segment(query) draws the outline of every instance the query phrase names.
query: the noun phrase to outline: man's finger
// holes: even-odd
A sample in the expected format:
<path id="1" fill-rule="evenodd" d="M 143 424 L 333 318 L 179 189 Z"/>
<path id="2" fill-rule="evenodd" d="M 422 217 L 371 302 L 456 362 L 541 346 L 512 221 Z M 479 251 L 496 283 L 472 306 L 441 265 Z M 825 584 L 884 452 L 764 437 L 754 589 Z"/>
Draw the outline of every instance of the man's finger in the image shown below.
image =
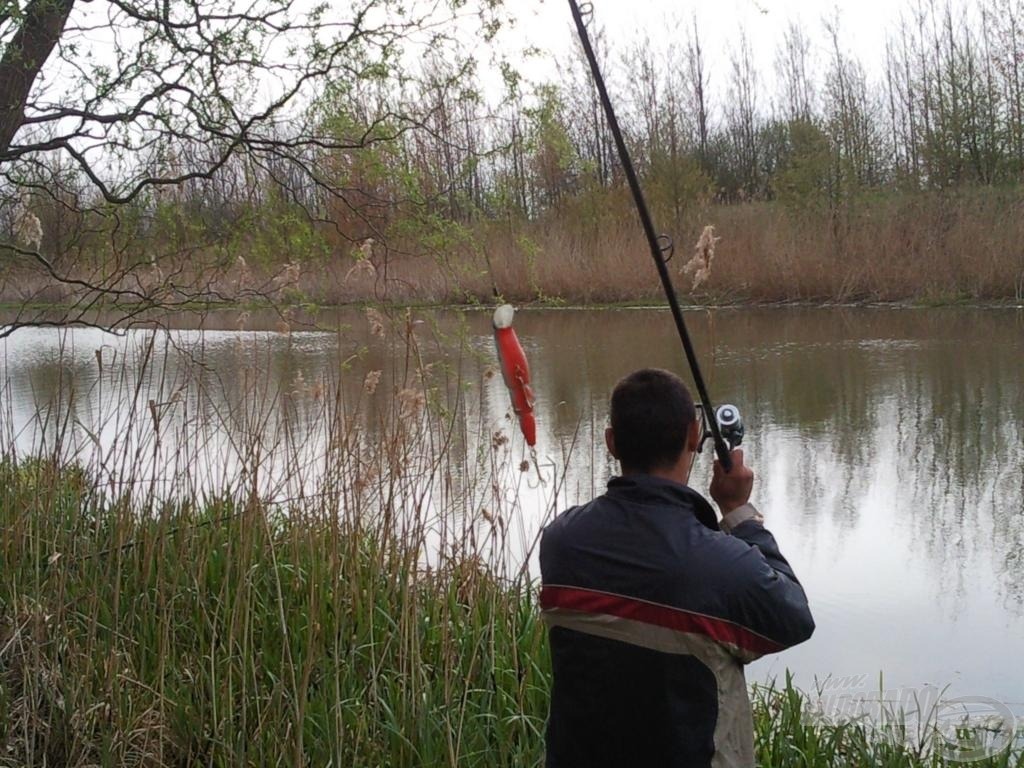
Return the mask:
<path id="1" fill-rule="evenodd" d="M 742 449 L 736 448 L 731 451 L 730 454 L 732 465 L 729 471 L 730 473 L 734 467 L 744 466 L 743 465 L 744 454 Z M 725 472 L 721 465 L 720 461 L 716 459 L 713 465 L 713 476 L 718 476 Z"/>

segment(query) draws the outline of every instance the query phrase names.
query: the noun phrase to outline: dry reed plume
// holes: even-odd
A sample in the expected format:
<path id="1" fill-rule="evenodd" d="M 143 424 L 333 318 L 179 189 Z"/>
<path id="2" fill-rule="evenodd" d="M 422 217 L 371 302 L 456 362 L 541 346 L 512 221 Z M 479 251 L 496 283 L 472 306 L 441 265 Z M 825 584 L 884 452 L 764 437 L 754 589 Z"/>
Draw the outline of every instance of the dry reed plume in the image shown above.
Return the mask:
<path id="1" fill-rule="evenodd" d="M 712 262 L 715 256 L 715 246 L 721 238 L 715 236 L 715 226 L 707 225 L 703 229 L 701 234 L 695 246 L 693 258 L 682 267 L 683 274 L 693 274 L 692 291 L 697 290 L 711 275 Z"/>

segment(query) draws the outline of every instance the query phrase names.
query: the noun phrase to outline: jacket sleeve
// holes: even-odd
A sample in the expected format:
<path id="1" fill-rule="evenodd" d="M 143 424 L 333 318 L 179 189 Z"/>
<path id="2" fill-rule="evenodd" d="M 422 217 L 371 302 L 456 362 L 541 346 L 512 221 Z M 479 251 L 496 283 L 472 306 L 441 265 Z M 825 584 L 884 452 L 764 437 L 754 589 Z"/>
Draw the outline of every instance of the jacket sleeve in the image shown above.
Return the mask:
<path id="1" fill-rule="evenodd" d="M 805 592 L 788 562 L 782 555 L 774 538 L 758 519 L 747 519 L 732 528 L 729 544 L 730 554 L 726 561 L 720 584 L 730 620 L 752 634 L 751 641 L 735 649 L 734 653 L 744 662 L 750 662 L 763 655 L 783 650 L 807 640 L 815 628 Z"/>

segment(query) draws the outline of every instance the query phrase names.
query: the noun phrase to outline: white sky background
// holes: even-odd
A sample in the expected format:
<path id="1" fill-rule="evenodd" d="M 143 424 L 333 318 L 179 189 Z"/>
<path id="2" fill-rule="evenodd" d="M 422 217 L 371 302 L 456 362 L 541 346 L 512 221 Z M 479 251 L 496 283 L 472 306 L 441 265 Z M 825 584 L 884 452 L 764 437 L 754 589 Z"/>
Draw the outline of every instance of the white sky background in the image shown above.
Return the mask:
<path id="1" fill-rule="evenodd" d="M 723 98 L 730 76 L 730 52 L 738 47 L 742 28 L 750 41 L 763 89 L 759 105 L 764 110 L 775 95 L 775 57 L 791 19 L 801 22 L 813 44 L 812 56 L 816 84 L 820 86 L 831 55 L 823 21 L 838 14 L 843 51 L 861 62 L 870 81 L 877 82 L 883 74 L 886 41 L 899 25 L 901 15 L 911 20 L 919 0 L 839 0 L 832 2 L 805 0 L 593 0 L 594 20 L 606 28 L 607 40 L 614 51 L 613 62 L 636 41 L 648 36 L 659 54 L 672 44 L 679 47 L 681 55 L 685 50 L 688 28 L 695 13 L 700 31 L 714 98 Z M 507 0 L 518 21 L 515 31 L 505 34 L 506 43 L 533 45 L 562 60 L 570 53 L 574 31 L 568 4 L 565 0 Z M 553 71 L 550 61 L 532 60 L 522 62 L 520 69 L 533 79 L 542 79 Z M 953 0 L 954 13 L 976 5 L 969 0 Z"/>
<path id="2" fill-rule="evenodd" d="M 822 20 L 839 15 L 844 50 L 862 63 L 871 81 L 881 78 L 887 37 L 894 33 L 901 15 L 911 17 L 918 4 L 943 4 L 946 0 L 715 0 L 593 0 L 594 23 L 604 27 L 613 65 L 619 67 L 622 53 L 647 36 L 659 55 L 674 45 L 681 57 L 685 54 L 688 29 L 695 15 L 699 27 L 710 80 L 713 112 L 724 97 L 730 77 L 730 53 L 738 47 L 742 30 L 747 33 L 762 86 L 758 107 L 765 111 L 776 94 L 775 57 L 790 20 L 801 21 L 814 46 L 812 54 L 816 84 L 820 88 L 831 55 Z M 500 92 L 500 78 L 491 66 L 494 54 L 503 54 L 533 83 L 557 78 L 556 61 L 565 62 L 574 55 L 575 35 L 567 0 L 505 0 L 505 11 L 516 16 L 516 27 L 503 30 L 489 46 L 473 35 L 464 41 L 481 63 L 480 74 L 485 84 Z M 107 3 L 78 6 L 75 20 L 98 25 L 80 37 L 96 63 L 113 64 L 109 31 L 102 28 Z M 406 55 L 411 63 L 421 59 L 429 52 L 428 32 L 408 39 Z M 329 21 L 351 20 L 352 4 L 349 0 L 333 0 L 335 11 L 324 18 Z M 48 79 L 59 94 L 63 71 L 54 56 L 47 70 Z M 264 76 L 254 92 L 266 99 L 279 89 L 271 77 Z M 408 6 L 415 8 L 446 7 L 440 0 L 414 0 Z M 468 29 L 477 30 L 472 1 L 464 11 Z M 629 85 L 618 81 L 618 72 L 604 72 L 615 90 Z M 955 8 L 974 8 L 980 0 L 951 0 Z M 316 0 L 297 0 L 294 7 L 300 12 L 315 5 Z M 229 0 L 226 5 L 242 11 L 252 0 Z M 539 56 L 523 56 L 521 50 L 532 47 L 542 50 Z"/>
<path id="3" fill-rule="evenodd" d="M 688 29 L 695 15 L 699 27 L 710 81 L 710 106 L 713 121 L 719 119 L 730 80 L 730 55 L 740 45 L 741 31 L 747 34 L 760 80 L 758 110 L 768 114 L 777 95 L 775 67 L 776 54 L 790 21 L 800 21 L 812 42 L 812 71 L 816 91 L 820 93 L 831 55 L 823 21 L 838 16 L 843 49 L 864 66 L 870 82 L 877 83 L 882 78 L 887 38 L 894 35 L 901 17 L 912 18 L 917 7 L 933 2 L 941 8 L 945 0 L 689 0 L 593 0 L 594 22 L 605 30 L 613 70 L 604 72 L 618 101 L 630 84 L 622 81 L 621 55 L 646 37 L 660 57 L 672 46 L 681 58 L 685 55 Z M 485 45 L 477 35 L 468 35 L 461 40 L 480 62 L 479 74 L 486 90 L 498 97 L 503 88 L 493 62 L 504 55 L 532 83 L 559 80 L 557 62 L 565 63 L 577 56 L 575 34 L 567 0 L 505 0 L 505 11 L 516 16 L 514 28 L 502 30 L 494 42 Z M 113 64 L 112 33 L 105 27 L 107 3 L 77 5 L 75 21 L 92 27 L 78 38 L 83 54 L 92 54 L 94 64 Z M 72 72 L 54 55 L 37 87 L 37 95 L 45 93 L 58 103 L 78 97 L 66 78 Z M 255 73 L 247 89 L 257 106 L 282 90 L 275 72 Z M 430 52 L 430 29 L 407 38 L 404 53 L 412 67 Z M 334 23 L 352 19 L 352 1 L 333 0 L 334 8 L 324 19 Z M 411 0 L 409 7 L 439 10 L 439 21 L 447 15 L 445 0 Z M 459 12 L 466 22 L 465 31 L 479 29 L 473 1 Z M 980 0 L 951 0 L 956 12 L 965 9 L 976 14 Z M 222 0 L 222 4 L 240 11 L 253 0 Z M 316 0 L 296 0 L 296 11 L 314 7 Z M 523 49 L 540 48 L 540 56 L 523 56 Z M 282 44 L 268 48 L 268 53 L 283 53 Z M 133 32 L 124 39 L 130 49 Z M 131 91 L 123 97 L 131 101 Z"/>

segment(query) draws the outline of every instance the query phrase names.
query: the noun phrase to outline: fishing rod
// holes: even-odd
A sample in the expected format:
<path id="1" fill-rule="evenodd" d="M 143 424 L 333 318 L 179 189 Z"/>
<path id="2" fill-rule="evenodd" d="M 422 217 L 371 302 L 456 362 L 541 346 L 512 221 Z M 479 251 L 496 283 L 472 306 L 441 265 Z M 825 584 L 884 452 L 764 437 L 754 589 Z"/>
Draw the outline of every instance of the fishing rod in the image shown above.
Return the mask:
<path id="1" fill-rule="evenodd" d="M 718 459 L 727 473 L 732 467 L 731 456 L 723 432 L 727 432 L 731 445 L 738 445 L 742 438 L 743 429 L 736 406 L 723 405 L 716 411 L 713 406 L 702 375 L 697 357 L 684 320 L 667 265 L 674 250 L 672 239 L 667 235 L 657 234 L 620 128 L 588 34 L 584 18 L 593 15 L 592 3 L 584 3 L 585 14 L 575 0 L 568 0 L 579 37 L 601 100 L 605 115 L 616 145 L 621 164 L 629 185 L 653 259 L 655 263 L 697 391 Z"/>

